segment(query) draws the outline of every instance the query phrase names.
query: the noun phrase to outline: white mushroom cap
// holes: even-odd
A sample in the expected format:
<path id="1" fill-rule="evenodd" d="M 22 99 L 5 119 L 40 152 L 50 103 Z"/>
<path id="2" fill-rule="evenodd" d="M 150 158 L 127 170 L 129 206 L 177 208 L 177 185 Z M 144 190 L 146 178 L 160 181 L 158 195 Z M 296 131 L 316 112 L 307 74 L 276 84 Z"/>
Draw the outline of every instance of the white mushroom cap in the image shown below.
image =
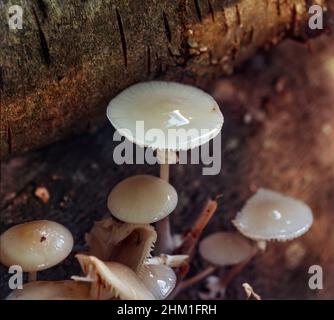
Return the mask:
<path id="1" fill-rule="evenodd" d="M 176 207 L 178 199 L 177 193 L 173 186 L 167 182 L 157 177 L 148 175 L 137 175 L 128 178 L 120 182 L 110 193 L 108 199 L 108 208 L 113 216 L 124 222 L 140 224 L 151 223 L 158 221 L 170 214 Z"/>
<path id="2" fill-rule="evenodd" d="M 247 239 L 237 233 L 227 232 L 218 232 L 210 235 L 200 242 L 199 251 L 203 259 L 215 265 L 221 266 L 225 266 L 237 264 L 251 257 L 256 251 L 256 246 Z"/>
<path id="3" fill-rule="evenodd" d="M 237 215 L 233 222 L 237 229 L 246 237 L 256 240 L 289 240 L 300 236 L 306 232 L 311 226 L 313 222 L 313 217 L 311 209 L 304 202 L 295 199 L 267 189 L 259 189 L 257 193 L 249 199 L 241 211 Z"/>
<path id="4" fill-rule="evenodd" d="M 128 267 L 122 264 L 115 262 L 104 262 L 93 256 L 89 256 L 81 254 L 76 255 L 82 269 L 86 276 L 84 277 L 73 276 L 72 279 L 78 281 L 91 282 L 91 298 L 101 298 L 101 296 L 105 299 L 118 298 L 122 300 L 154 300 L 154 296 L 152 294 L 145 286 L 137 274 Z"/>
<path id="5" fill-rule="evenodd" d="M 114 98 L 109 104 L 107 111 L 107 117 L 118 132 L 132 142 L 143 147 L 150 147 L 153 149 L 166 149 L 174 151 L 185 150 L 199 146 L 207 142 L 216 136 L 221 130 L 223 123 L 223 116 L 216 101 L 208 94 L 198 88 L 174 82 L 154 81 L 139 83 L 129 87 Z M 169 129 L 177 129 L 192 130 L 191 136 L 175 132 Z M 144 130 L 136 130 L 136 121 L 144 121 Z M 156 136 L 155 132 L 158 129 L 163 135 Z M 149 134 L 153 134 L 154 138 Z"/>
<path id="6" fill-rule="evenodd" d="M 47 269 L 59 263 L 67 257 L 73 248 L 73 238 L 69 230 L 62 225 L 52 221 L 44 220 L 37 220 L 17 225 L 9 229 L 0 236 L 0 261 L 8 267 L 12 265 L 20 265 L 24 272 L 32 272 Z"/>
<path id="7" fill-rule="evenodd" d="M 76 282 L 72 280 L 66 280 L 62 281 L 34 281 L 23 285 L 23 289 L 17 289 L 12 292 L 5 300 L 86 300 L 90 299 L 89 294 L 89 285 L 82 283 Z"/>
<path id="8" fill-rule="evenodd" d="M 176 283 L 176 275 L 174 271 L 171 267 L 164 265 L 151 265 L 147 264 L 142 270 L 139 275 L 141 279 L 146 287 L 153 295 L 157 300 L 161 300 L 166 299 L 175 287 Z"/>

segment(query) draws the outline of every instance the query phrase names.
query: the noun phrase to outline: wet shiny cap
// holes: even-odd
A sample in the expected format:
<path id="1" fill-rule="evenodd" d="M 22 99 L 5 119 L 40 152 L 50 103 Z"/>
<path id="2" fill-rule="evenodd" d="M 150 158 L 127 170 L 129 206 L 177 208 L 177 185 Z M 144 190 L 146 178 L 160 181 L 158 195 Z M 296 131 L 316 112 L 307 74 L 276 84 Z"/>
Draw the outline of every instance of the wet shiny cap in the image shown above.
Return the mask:
<path id="1" fill-rule="evenodd" d="M 72 280 L 66 280 L 62 281 L 35 281 L 28 283 L 24 284 L 23 289 L 17 289 L 12 292 L 5 300 L 86 300 L 90 299 L 89 292 L 89 285 L 85 283 L 76 282 Z"/>
<path id="2" fill-rule="evenodd" d="M 146 175 L 137 175 L 128 178 L 122 181 L 110 192 L 107 205 L 113 216 L 124 222 L 137 224 L 152 223 L 162 219 L 171 213 L 176 207 L 178 199 L 177 193 L 173 186 L 164 180 L 154 176 Z"/>
<path id="3" fill-rule="evenodd" d="M 199 251 L 202 258 L 211 263 L 215 265 L 221 266 L 225 266 L 237 264 L 247 259 L 253 255 L 256 251 L 256 246 L 247 239 L 239 234 L 230 232 L 218 232 L 210 235 L 200 242 Z"/>
<path id="4" fill-rule="evenodd" d="M 246 237 L 256 240 L 289 240 L 300 236 L 309 230 L 313 222 L 313 216 L 310 207 L 301 201 L 281 194 L 277 192 L 266 189 L 259 189 L 256 194 L 249 199 L 244 207 L 237 215 L 233 222 L 236 228 Z"/>
<path id="5" fill-rule="evenodd" d="M 43 220 L 38 220 L 20 224 L 13 227 L 4 232 L 0 237 L 0 262 L 8 267 L 12 265 L 18 265 L 22 267 L 23 271 L 28 272 L 38 271 L 50 268 L 59 263 L 67 257 L 73 248 L 73 238 L 69 230 L 62 225 L 53 221 Z"/>
<path id="6" fill-rule="evenodd" d="M 217 103 L 211 96 L 202 90 L 195 87 L 174 82 L 160 81 L 151 81 L 149 82 L 142 82 L 131 86 L 123 91 L 113 99 L 110 102 L 107 109 L 107 117 L 118 132 L 132 142 L 144 147 L 150 147 L 153 149 L 169 150 L 174 151 L 191 149 L 201 145 L 207 142 L 216 136 L 222 128 L 224 119 Z"/>

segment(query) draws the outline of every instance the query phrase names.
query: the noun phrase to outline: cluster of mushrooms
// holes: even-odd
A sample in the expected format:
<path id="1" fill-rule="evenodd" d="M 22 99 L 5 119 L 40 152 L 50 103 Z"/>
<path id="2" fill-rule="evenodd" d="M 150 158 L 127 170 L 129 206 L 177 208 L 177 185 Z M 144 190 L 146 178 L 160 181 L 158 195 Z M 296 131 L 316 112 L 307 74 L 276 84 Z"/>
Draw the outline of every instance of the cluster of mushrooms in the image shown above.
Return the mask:
<path id="1" fill-rule="evenodd" d="M 130 299 L 165 299 L 175 295 L 175 287 L 180 286 L 176 273 L 178 269 L 189 257 L 183 254 L 175 255 L 175 238 L 171 235 L 169 216 L 176 207 L 178 200 L 177 192 L 169 182 L 169 165 L 177 163 L 177 151 L 198 147 L 218 135 L 223 125 L 223 117 L 217 104 L 211 96 L 199 89 L 186 85 L 170 82 L 155 81 L 133 85 L 114 98 L 110 103 L 107 110 L 107 117 L 119 133 L 137 145 L 155 150 L 160 167 L 160 177 L 148 175 L 135 175 L 120 182 L 111 191 L 108 197 L 107 206 L 111 214 L 96 222 L 86 237 L 89 252 L 76 254 L 83 274 L 79 276 L 72 276 L 71 280 L 55 281 L 37 281 L 37 272 L 50 268 L 64 260 L 73 249 L 73 238 L 69 230 L 56 222 L 44 220 L 33 221 L 14 226 L 0 236 L 0 262 L 6 266 L 19 265 L 23 271 L 29 273 L 28 282 L 24 284 L 23 289 L 15 289 L 6 299 Z M 237 232 L 218 232 L 208 236 L 199 243 L 199 252 L 202 258 L 209 263 L 209 271 L 206 275 L 222 267 L 239 264 L 252 258 L 267 241 L 278 240 L 288 240 L 303 235 L 313 223 L 312 211 L 305 203 L 270 190 L 260 189 L 247 202 L 233 222 Z M 163 138 L 149 139 L 145 134 L 148 130 L 158 128 L 168 136 L 168 129 L 182 126 L 185 130 L 196 129 L 191 137 L 170 140 Z M 145 123 L 145 133 L 136 131 L 136 123 L 139 119 Z M 201 129 L 205 129 L 205 134 L 201 135 Z"/>

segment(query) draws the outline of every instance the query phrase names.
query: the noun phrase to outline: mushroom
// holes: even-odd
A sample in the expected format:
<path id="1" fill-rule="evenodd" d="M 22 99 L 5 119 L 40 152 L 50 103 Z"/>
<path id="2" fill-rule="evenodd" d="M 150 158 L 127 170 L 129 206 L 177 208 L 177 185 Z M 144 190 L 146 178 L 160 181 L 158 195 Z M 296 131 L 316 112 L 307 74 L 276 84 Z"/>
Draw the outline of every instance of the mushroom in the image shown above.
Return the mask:
<path id="1" fill-rule="evenodd" d="M 167 182 L 157 177 L 148 175 L 135 175 L 122 181 L 113 188 L 109 195 L 107 204 L 109 209 L 113 216 L 124 222 L 135 224 L 147 224 L 155 222 L 162 219 L 171 213 L 176 207 L 178 198 L 176 190 Z"/>
<path id="2" fill-rule="evenodd" d="M 165 265 L 159 264 L 146 264 L 140 273 L 139 276 L 145 285 L 153 295 L 156 300 L 165 300 L 175 287 L 176 283 L 176 275 L 174 271 L 171 267 Z"/>
<path id="3" fill-rule="evenodd" d="M 86 283 L 82 283 L 76 282 L 72 280 L 65 280 L 63 281 L 36 281 L 25 284 L 22 289 L 17 289 L 12 292 L 5 300 L 85 300 L 89 299 L 89 287 Z"/>
<path id="4" fill-rule="evenodd" d="M 0 237 L 0 262 L 8 267 L 12 265 L 17 265 L 21 266 L 22 270 L 29 273 L 29 280 L 36 280 L 37 271 L 48 269 L 56 265 L 66 258 L 72 250 L 73 244 L 73 238 L 69 230 L 62 225 L 53 221 L 43 220 L 38 220 L 20 224 L 13 227 L 4 232 Z"/>
<path id="5" fill-rule="evenodd" d="M 293 239 L 302 235 L 309 230 L 313 222 L 313 217 L 311 208 L 301 201 L 281 194 L 277 192 L 266 189 L 259 189 L 247 202 L 246 204 L 237 215 L 233 223 L 240 233 L 249 238 L 254 240 L 263 241 L 278 240 L 283 241 Z"/>
<path id="6" fill-rule="evenodd" d="M 152 249 L 157 237 L 154 227 L 147 224 L 131 224 L 119 222 L 110 217 L 107 217 L 95 223 L 91 231 L 86 236 L 86 241 L 90 249 L 90 254 L 104 261 L 114 261 L 124 264 L 130 268 L 135 272 L 140 272 L 146 259 L 150 258 Z"/>
<path id="7" fill-rule="evenodd" d="M 145 286 L 141 280 L 136 274 L 135 272 L 125 265 L 115 262 L 104 262 L 93 256 L 89 256 L 81 254 L 77 254 L 76 257 L 78 260 L 85 275 L 84 277 L 76 276 L 72 276 L 72 280 L 87 282 L 91 283 L 90 297 L 94 299 L 116 299 L 118 298 L 122 300 L 154 300 L 154 296 L 152 294 Z"/>
<path id="8" fill-rule="evenodd" d="M 247 239 L 237 233 L 227 232 L 218 232 L 210 235 L 201 241 L 199 245 L 199 252 L 202 258 L 214 265 L 219 266 L 225 266 L 234 265 L 246 260 L 250 257 L 255 254 L 256 250 L 256 246 Z"/>
<path id="9" fill-rule="evenodd" d="M 216 101 L 208 94 L 201 90 L 191 86 L 173 82 L 155 81 L 137 83 L 126 89 L 110 101 L 107 110 L 107 117 L 118 132 L 132 142 L 143 147 L 149 147 L 157 151 L 157 157 L 161 163 L 160 176 L 163 180 L 169 181 L 169 163 L 176 163 L 176 151 L 185 150 L 197 147 L 209 141 L 219 133 L 223 124 L 223 116 Z M 157 253 L 170 253 L 174 246 L 170 231 L 169 216 L 156 222 L 158 236 Z M 144 126 L 143 130 L 137 130 L 137 125 L 141 121 Z M 156 133 L 152 138 L 152 133 Z"/>
<path id="10" fill-rule="evenodd" d="M 255 244 L 251 243 L 251 241 L 237 233 L 231 232 L 217 232 L 208 236 L 201 241 L 199 245 L 199 252 L 202 258 L 210 263 L 210 265 L 192 277 L 182 282 L 177 290 L 179 292 L 199 282 L 203 279 L 206 278 L 214 272 L 220 267 L 233 266 L 222 278 L 214 282 L 210 282 L 213 279 L 217 279 L 216 277 L 210 278 L 209 285 L 209 289 L 212 291 L 209 295 L 202 293 L 203 297 L 210 297 L 213 295 L 221 295 L 225 290 L 230 281 L 243 269 L 255 254 L 258 248 Z"/>

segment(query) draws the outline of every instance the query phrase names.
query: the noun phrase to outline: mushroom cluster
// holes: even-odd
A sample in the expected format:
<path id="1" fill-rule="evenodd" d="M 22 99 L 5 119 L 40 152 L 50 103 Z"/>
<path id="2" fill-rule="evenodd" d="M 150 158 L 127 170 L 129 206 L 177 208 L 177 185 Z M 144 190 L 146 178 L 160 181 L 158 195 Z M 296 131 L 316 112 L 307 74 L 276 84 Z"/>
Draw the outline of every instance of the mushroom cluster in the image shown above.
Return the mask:
<path id="1" fill-rule="evenodd" d="M 222 268 L 234 266 L 225 277 L 210 282 L 211 294 L 201 294 L 202 298 L 214 298 L 224 292 L 228 283 L 267 242 L 273 240 L 285 241 L 301 236 L 311 227 L 313 221 L 312 210 L 301 201 L 267 189 L 261 189 L 247 201 L 245 205 L 232 222 L 237 230 L 233 232 L 219 231 L 207 236 L 199 243 L 199 252 L 202 259 L 208 263 L 208 267 L 193 277 L 180 282 L 181 277 L 177 273 L 193 254 L 192 250 L 194 244 L 189 245 L 185 237 L 181 245 L 190 248 L 185 254 L 169 255 L 177 251 L 170 230 L 169 216 L 178 204 L 178 193 L 169 182 L 169 165 L 177 163 L 178 151 L 197 147 L 213 139 L 221 130 L 224 119 L 218 105 L 211 96 L 199 89 L 190 86 L 172 82 L 153 81 L 134 85 L 123 91 L 110 102 L 107 109 L 107 117 L 119 133 L 137 145 L 155 150 L 160 168 L 160 177 L 142 174 L 129 177 L 119 183 L 110 191 L 107 201 L 107 207 L 111 214 L 94 223 L 91 230 L 85 237 L 89 252 L 75 254 L 84 275 L 72 276 L 71 280 L 53 281 L 37 281 L 37 272 L 53 267 L 65 259 L 73 249 L 73 237 L 68 229 L 56 222 L 44 220 L 27 222 L 10 228 L 0 236 L 0 262 L 6 266 L 19 265 L 23 271 L 29 273 L 29 282 L 24 285 L 23 290 L 16 289 L 6 299 L 165 299 L 169 296 L 174 296 L 181 290 L 197 282 Z M 176 128 L 193 130 L 191 137 L 170 130 Z M 148 132 L 157 128 L 163 135 L 158 135 L 152 141 Z M 145 126 L 143 131 L 137 131 L 137 121 L 142 121 Z M 213 210 L 205 210 L 204 215 L 205 225 L 210 218 L 205 216 Z M 155 248 L 155 256 L 150 255 Z M 193 237 L 191 231 L 189 239 Z"/>
<path id="2" fill-rule="evenodd" d="M 156 249 L 157 253 L 171 253 L 175 246 L 171 235 L 169 219 L 168 215 L 174 210 L 177 203 L 177 193 L 169 183 L 169 166 L 177 162 L 177 152 L 181 150 L 188 150 L 203 145 L 219 134 L 223 125 L 224 119 L 217 102 L 209 94 L 195 87 L 174 82 L 158 81 L 150 81 L 132 85 L 115 97 L 109 104 L 107 110 L 107 117 L 118 132 L 130 141 L 142 147 L 150 148 L 157 151 L 157 160 L 160 165 L 160 180 L 149 177 L 140 176 L 121 182 L 109 196 L 108 206 L 113 215 L 123 221 L 133 223 L 151 223 L 156 222 L 156 226 L 158 238 Z M 121 203 L 120 199 L 128 198 L 128 196 L 135 196 L 135 202 L 130 204 Z M 144 124 L 142 130 L 137 130 L 138 123 Z M 123 196 L 119 194 L 124 190 Z M 135 195 L 141 189 L 140 194 Z"/>

